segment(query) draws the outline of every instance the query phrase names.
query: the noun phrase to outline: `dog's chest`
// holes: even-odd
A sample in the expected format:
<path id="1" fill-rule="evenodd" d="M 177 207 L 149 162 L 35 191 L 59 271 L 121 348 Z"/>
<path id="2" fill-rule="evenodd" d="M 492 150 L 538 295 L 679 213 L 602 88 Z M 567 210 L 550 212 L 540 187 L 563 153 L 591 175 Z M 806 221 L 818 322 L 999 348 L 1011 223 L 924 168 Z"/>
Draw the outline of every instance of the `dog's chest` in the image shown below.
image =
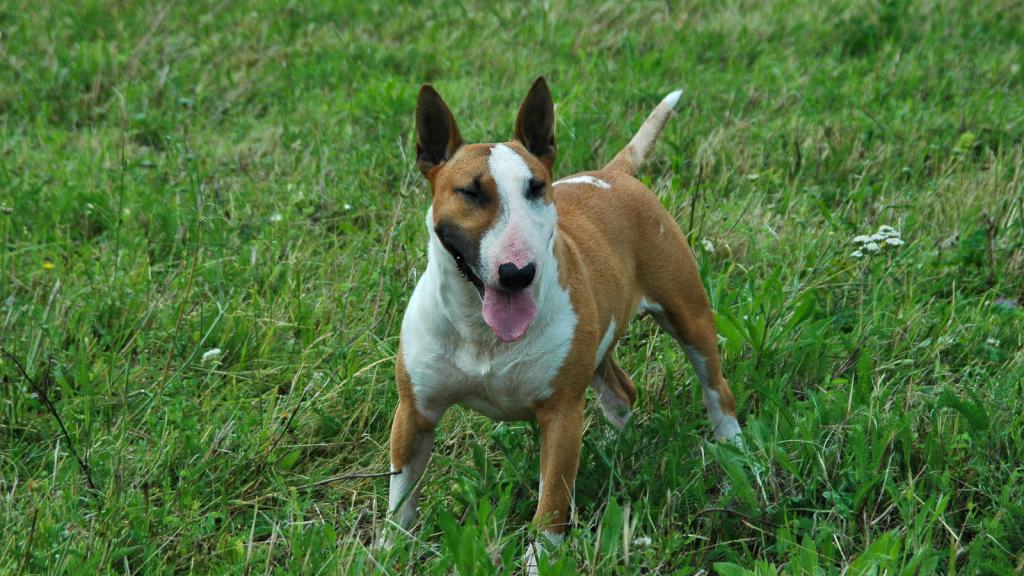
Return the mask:
<path id="1" fill-rule="evenodd" d="M 402 326 L 402 349 L 404 365 L 410 377 L 418 409 L 427 418 L 438 419 L 451 404 L 463 404 L 494 420 L 534 420 L 532 406 L 552 395 L 551 385 L 570 350 L 577 320 L 566 293 L 559 287 L 545 292 L 537 317 L 520 340 L 510 343 L 501 342 L 480 317 L 478 298 L 472 293 L 465 295 L 466 302 L 458 303 L 458 293 L 437 291 L 428 269 L 413 294 Z"/>

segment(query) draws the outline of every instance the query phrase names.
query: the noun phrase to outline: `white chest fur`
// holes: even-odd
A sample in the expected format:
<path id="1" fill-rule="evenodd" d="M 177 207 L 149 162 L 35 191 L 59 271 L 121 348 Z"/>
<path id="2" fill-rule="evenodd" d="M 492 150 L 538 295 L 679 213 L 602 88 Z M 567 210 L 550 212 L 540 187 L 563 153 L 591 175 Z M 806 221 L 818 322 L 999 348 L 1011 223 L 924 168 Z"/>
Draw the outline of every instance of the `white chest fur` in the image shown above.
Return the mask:
<path id="1" fill-rule="evenodd" d="M 572 308 L 568 292 L 558 283 L 557 261 L 552 257 L 545 258 L 545 265 L 531 289 L 539 311 L 522 338 L 512 343 L 502 342 L 484 321 L 481 312 L 482 300 L 475 288 L 461 276 L 453 261 L 432 230 L 432 214 L 428 211 L 427 220 L 430 238 L 427 269 L 415 289 L 402 323 L 402 350 L 404 365 L 410 376 L 418 410 L 427 418 L 436 423 L 451 404 L 461 403 L 495 420 L 534 420 L 532 406 L 552 394 L 551 384 L 569 351 L 578 319 Z M 548 249 L 550 255 L 554 240 L 553 236 Z"/>

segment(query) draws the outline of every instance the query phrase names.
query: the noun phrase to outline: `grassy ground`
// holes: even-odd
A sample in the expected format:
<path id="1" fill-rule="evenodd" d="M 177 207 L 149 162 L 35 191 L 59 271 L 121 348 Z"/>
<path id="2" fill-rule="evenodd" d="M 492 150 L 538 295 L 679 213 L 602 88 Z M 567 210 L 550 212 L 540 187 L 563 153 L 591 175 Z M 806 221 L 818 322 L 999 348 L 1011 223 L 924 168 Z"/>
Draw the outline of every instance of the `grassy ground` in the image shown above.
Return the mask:
<path id="1" fill-rule="evenodd" d="M 0 372 L 0 572 L 18 574 L 327 573 L 463 574 L 517 573 L 537 497 L 538 431 L 532 424 L 497 424 L 458 408 L 444 419 L 427 479 L 419 539 L 374 555 L 368 546 L 383 521 L 387 479 L 351 479 L 306 487 L 337 475 L 386 471 L 390 416 L 397 400 L 392 373 L 401 315 L 425 259 L 427 187 L 412 163 L 412 113 L 419 84 L 432 81 L 448 100 L 468 141 L 508 140 L 518 105 L 535 75 L 546 74 L 557 102 L 558 176 L 600 166 L 625 144 L 652 106 L 673 88 L 687 89 L 643 177 L 691 236 L 719 320 L 726 374 L 739 401 L 750 454 L 712 443 L 694 374 L 678 349 L 647 319 L 634 320 L 617 356 L 641 389 L 637 417 L 621 437 L 591 408 L 585 437 L 572 537 L 549 574 L 767 574 L 914 573 L 1011 574 L 1024 572 L 1024 316 L 1016 303 L 1024 294 L 1024 158 L 1024 6 L 1015 0 L 638 2 L 425 3 L 228 1 L 181 3 L 0 0 L 0 340 L 6 352 Z M 884 226 L 897 228 L 905 244 L 855 259 L 853 238 Z"/>

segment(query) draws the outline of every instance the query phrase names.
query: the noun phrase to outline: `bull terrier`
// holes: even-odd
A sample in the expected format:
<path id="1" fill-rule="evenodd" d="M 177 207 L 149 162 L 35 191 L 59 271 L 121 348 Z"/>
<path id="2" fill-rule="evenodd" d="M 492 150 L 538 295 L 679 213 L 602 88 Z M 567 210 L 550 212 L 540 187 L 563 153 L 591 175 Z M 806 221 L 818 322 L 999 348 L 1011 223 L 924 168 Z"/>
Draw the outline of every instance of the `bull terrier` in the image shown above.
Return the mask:
<path id="1" fill-rule="evenodd" d="M 537 77 L 521 106 L 510 143 L 466 144 L 446 103 L 431 85 L 421 86 L 416 111 L 416 165 L 429 182 L 433 202 L 427 211 L 428 263 L 412 294 L 402 325 L 395 370 L 399 399 L 391 434 L 390 519 L 404 530 L 415 522 L 420 480 L 430 456 L 438 422 L 451 405 L 461 404 L 497 421 L 538 421 L 541 435 L 539 504 L 534 519 L 535 526 L 556 546 L 564 539 L 581 450 L 586 390 L 592 387 L 609 421 L 622 430 L 637 398 L 637 388 L 615 360 L 613 351 L 633 315 L 642 309 L 681 344 L 703 387 L 703 399 L 716 438 L 742 444 L 734 397 L 721 372 L 714 317 L 684 233 L 652 192 L 634 177 L 670 117 L 682 91 L 671 92 L 653 111 L 627 146 L 605 168 L 553 180 L 556 153 L 554 102 L 544 77 Z M 527 548 L 527 572 L 535 573 L 539 542 Z"/>

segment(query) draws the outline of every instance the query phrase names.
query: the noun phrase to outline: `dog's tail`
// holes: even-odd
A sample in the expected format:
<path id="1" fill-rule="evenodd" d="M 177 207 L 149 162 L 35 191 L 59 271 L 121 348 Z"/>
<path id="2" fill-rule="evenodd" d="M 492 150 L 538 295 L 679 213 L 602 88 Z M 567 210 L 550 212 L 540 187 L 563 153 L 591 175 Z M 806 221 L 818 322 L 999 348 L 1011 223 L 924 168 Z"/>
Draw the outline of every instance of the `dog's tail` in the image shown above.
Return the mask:
<path id="1" fill-rule="evenodd" d="M 634 176 L 653 148 L 659 136 L 666 124 L 673 114 L 673 110 L 677 103 L 683 91 L 677 90 L 666 96 L 662 101 L 652 112 L 626 147 L 620 151 L 604 169 L 609 170 L 617 170 Z"/>

